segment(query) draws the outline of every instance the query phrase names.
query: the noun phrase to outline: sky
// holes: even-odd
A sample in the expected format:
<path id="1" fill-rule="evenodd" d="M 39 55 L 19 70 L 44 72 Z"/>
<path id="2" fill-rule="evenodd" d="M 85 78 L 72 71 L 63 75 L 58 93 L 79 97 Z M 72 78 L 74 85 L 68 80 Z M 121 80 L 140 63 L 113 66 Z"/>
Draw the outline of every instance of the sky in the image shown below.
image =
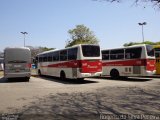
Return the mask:
<path id="1" fill-rule="evenodd" d="M 70 36 L 67 31 L 74 28 L 78 25 L 82 24 L 89 28 L 93 32 L 100 42 L 99 43 L 102 49 L 122 47 L 124 43 L 133 42 L 142 42 L 142 31 L 141 26 L 138 25 L 139 22 L 147 22 L 147 25 L 144 26 L 144 39 L 149 40 L 155 42 L 160 41 L 160 10 L 155 9 L 152 4 L 143 4 L 136 6 L 133 2 L 134 0 L 127 1 L 125 0 L 121 3 L 96 2 L 91 0 L 0 0 L 0 49 L 1 53 L 6 47 L 13 47 L 17 46 L 20 47 L 24 45 L 24 36 L 19 32 L 27 32 L 26 39 L 26 46 L 31 46 L 38 47 L 38 46 L 61 49 L 65 47 L 66 41 L 70 39 Z M 145 9 L 143 6 L 145 5 Z"/>

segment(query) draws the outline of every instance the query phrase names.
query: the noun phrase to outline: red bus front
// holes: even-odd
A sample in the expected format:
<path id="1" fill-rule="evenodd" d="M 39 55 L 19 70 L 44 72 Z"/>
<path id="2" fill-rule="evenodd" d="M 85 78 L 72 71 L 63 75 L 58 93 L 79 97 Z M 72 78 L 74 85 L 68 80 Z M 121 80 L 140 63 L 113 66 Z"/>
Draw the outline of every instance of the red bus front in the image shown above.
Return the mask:
<path id="1" fill-rule="evenodd" d="M 146 45 L 146 47 L 147 55 L 145 56 L 147 56 L 145 61 L 146 69 L 146 75 L 148 76 L 152 75 L 156 73 L 156 64 L 155 53 L 153 47 L 150 45 Z"/>

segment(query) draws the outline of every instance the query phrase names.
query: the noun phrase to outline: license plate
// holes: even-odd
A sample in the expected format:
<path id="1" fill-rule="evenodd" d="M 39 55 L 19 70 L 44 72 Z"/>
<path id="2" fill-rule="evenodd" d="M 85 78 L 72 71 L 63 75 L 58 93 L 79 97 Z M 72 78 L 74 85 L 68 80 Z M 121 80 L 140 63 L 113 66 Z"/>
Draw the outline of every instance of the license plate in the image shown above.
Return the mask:
<path id="1" fill-rule="evenodd" d="M 21 65 L 14 65 L 15 68 L 21 67 Z"/>
<path id="2" fill-rule="evenodd" d="M 21 70 L 17 69 L 16 68 L 16 72 L 19 72 Z"/>

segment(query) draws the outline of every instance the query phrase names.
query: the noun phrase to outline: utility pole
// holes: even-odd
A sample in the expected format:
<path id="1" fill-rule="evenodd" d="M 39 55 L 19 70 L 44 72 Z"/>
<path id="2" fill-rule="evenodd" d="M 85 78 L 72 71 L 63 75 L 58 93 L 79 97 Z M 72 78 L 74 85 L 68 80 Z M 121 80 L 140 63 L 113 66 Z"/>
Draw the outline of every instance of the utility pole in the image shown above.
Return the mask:
<path id="1" fill-rule="evenodd" d="M 142 23 L 138 23 L 141 27 L 142 25 L 142 39 L 144 43 L 144 34 L 143 29 L 143 25 L 146 25 L 148 23 L 144 22 Z"/>
<path id="2" fill-rule="evenodd" d="M 21 32 L 24 36 L 24 48 L 25 46 L 25 38 L 26 36 L 25 35 L 29 33 L 26 32 Z"/>

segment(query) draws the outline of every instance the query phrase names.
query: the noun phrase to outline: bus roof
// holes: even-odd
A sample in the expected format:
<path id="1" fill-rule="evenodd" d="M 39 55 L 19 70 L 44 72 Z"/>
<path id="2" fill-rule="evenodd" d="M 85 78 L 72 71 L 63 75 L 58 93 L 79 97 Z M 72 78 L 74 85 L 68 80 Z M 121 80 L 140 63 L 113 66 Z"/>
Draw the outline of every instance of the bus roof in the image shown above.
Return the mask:
<path id="1" fill-rule="evenodd" d="M 36 55 L 40 55 L 52 52 L 59 51 L 59 49 L 55 49 L 53 50 L 45 51 L 41 53 L 40 53 Z"/>
<path id="2" fill-rule="evenodd" d="M 25 49 L 30 51 L 31 50 L 27 47 L 9 47 L 5 48 L 4 52 L 5 50 L 16 49 Z"/>
<path id="3" fill-rule="evenodd" d="M 129 46 L 118 48 L 106 49 L 104 49 L 101 51 L 105 50 L 109 50 L 120 49 L 131 48 L 140 47 L 148 45 L 149 44 L 138 44 L 136 45 Z"/>
<path id="4" fill-rule="evenodd" d="M 74 48 L 78 47 L 82 45 L 87 45 L 98 46 L 100 45 L 90 44 L 79 44 L 69 47 L 61 49 L 56 49 L 47 51 L 37 54 L 38 55 L 42 55 L 47 53 L 54 52 L 62 50 L 71 49 L 69 48 Z"/>

